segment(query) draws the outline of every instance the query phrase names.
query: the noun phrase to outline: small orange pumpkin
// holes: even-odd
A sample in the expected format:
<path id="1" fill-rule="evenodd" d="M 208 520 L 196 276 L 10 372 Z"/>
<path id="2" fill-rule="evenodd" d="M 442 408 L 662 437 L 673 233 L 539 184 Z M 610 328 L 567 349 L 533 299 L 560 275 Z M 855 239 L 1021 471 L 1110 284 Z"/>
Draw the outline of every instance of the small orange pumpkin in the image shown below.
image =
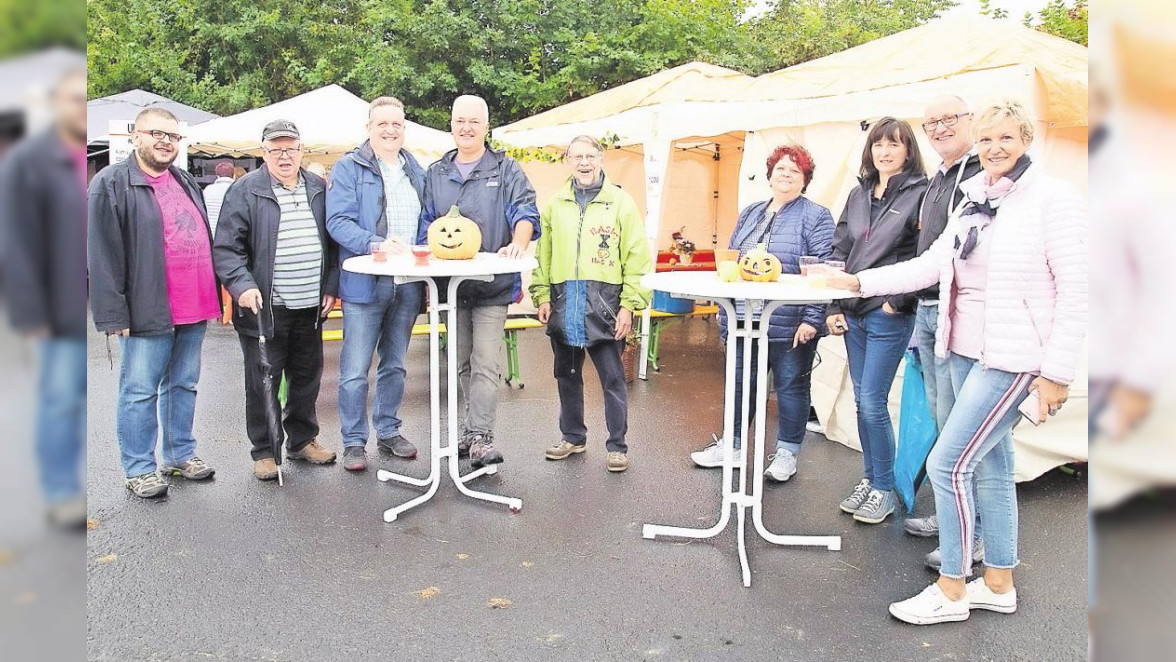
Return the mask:
<path id="1" fill-rule="evenodd" d="M 778 280 L 781 272 L 781 265 L 779 259 L 766 251 L 766 244 L 760 243 L 756 248 L 749 251 L 739 260 L 739 277 L 745 281 L 770 282 Z"/>
<path id="2" fill-rule="evenodd" d="M 427 232 L 428 245 L 433 255 L 440 259 L 461 260 L 471 259 L 480 251 L 482 240 L 481 231 L 477 224 L 470 219 L 461 215 L 457 206 L 453 205 L 447 214 L 436 219 L 429 225 Z"/>

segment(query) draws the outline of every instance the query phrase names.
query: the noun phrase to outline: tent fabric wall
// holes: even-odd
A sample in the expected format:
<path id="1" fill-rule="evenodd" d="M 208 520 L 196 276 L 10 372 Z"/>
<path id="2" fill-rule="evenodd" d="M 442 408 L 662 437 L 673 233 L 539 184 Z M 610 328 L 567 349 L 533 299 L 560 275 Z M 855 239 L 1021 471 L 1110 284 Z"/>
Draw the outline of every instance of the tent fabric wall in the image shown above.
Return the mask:
<path id="1" fill-rule="evenodd" d="M 328 165 L 365 140 L 368 103 L 337 85 L 326 86 L 273 104 L 234 115 L 205 122 L 192 128 L 189 138 L 189 152 L 194 154 L 217 155 L 223 154 L 260 156 L 260 135 L 265 124 L 276 119 L 290 120 L 297 125 L 308 150 L 307 159 Z M 405 131 L 405 145 L 425 166 L 455 147 L 450 134 L 417 124 L 408 120 Z"/>

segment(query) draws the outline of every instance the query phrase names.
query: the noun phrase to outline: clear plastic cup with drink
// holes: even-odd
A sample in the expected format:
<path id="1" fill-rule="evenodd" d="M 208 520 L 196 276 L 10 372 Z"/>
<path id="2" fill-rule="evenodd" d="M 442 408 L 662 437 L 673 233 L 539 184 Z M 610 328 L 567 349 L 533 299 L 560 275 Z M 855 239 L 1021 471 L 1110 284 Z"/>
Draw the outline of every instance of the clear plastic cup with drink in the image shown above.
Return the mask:
<path id="1" fill-rule="evenodd" d="M 428 266 L 431 253 L 430 248 L 426 245 L 414 245 L 412 248 L 412 253 L 414 257 L 414 263 L 418 266 Z"/>
<path id="2" fill-rule="evenodd" d="M 812 266 L 821 264 L 819 258 L 812 256 L 801 256 L 798 260 L 799 267 L 801 276 L 807 276 L 811 275 L 810 270 Z"/>
<path id="3" fill-rule="evenodd" d="M 384 248 L 383 242 L 376 242 L 374 241 L 370 243 L 369 249 L 374 262 L 387 262 L 387 253 Z"/>

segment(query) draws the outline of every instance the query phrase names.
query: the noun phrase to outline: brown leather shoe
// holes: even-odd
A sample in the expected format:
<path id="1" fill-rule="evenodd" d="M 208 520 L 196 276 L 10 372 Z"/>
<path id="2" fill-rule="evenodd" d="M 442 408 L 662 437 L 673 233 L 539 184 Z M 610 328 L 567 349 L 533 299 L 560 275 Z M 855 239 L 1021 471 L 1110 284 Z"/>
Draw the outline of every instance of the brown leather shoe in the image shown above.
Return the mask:
<path id="1" fill-rule="evenodd" d="M 336 453 L 328 450 L 321 446 L 316 440 L 313 440 L 297 451 L 290 451 L 287 456 L 289 459 L 302 460 L 315 464 L 327 464 L 335 462 L 336 458 Z"/>
<path id="2" fill-rule="evenodd" d="M 268 481 L 276 479 L 278 475 L 278 468 L 273 458 L 264 458 L 255 461 L 253 471 L 254 476 L 258 479 L 264 481 Z"/>

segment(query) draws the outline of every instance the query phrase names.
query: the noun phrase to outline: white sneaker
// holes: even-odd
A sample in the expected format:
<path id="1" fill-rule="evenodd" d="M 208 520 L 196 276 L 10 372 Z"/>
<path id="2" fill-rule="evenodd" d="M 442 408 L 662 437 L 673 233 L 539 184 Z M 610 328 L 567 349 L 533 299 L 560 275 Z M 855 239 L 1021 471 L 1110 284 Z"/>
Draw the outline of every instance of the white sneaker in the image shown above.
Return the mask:
<path id="1" fill-rule="evenodd" d="M 970 609 L 982 609 L 1007 614 L 1013 613 L 1017 610 L 1015 588 L 1006 593 L 1000 594 L 994 592 L 987 586 L 982 577 L 969 582 L 966 586 L 967 598 L 970 602 Z"/>
<path id="2" fill-rule="evenodd" d="M 813 421 L 811 420 L 806 423 L 806 430 L 818 434 L 824 434 L 825 430 L 824 426 L 818 421 Z"/>
<path id="3" fill-rule="evenodd" d="M 795 474 L 797 469 L 797 461 L 795 455 L 791 452 L 785 449 L 781 449 L 775 454 L 768 457 L 770 463 L 764 475 L 778 482 L 785 482 Z"/>
<path id="4" fill-rule="evenodd" d="M 712 435 L 712 442 L 702 450 L 690 454 L 691 459 L 697 466 L 705 468 L 718 468 L 722 466 L 725 449 L 729 446 L 727 444 L 720 441 L 717 435 Z M 738 468 L 742 468 L 743 464 L 743 456 L 742 449 L 735 449 L 733 467 Z"/>
<path id="5" fill-rule="evenodd" d="M 889 611 L 895 618 L 914 625 L 926 625 L 967 620 L 970 614 L 970 603 L 967 594 L 958 601 L 949 600 L 935 582 L 918 594 L 910 599 L 890 604 Z"/>

